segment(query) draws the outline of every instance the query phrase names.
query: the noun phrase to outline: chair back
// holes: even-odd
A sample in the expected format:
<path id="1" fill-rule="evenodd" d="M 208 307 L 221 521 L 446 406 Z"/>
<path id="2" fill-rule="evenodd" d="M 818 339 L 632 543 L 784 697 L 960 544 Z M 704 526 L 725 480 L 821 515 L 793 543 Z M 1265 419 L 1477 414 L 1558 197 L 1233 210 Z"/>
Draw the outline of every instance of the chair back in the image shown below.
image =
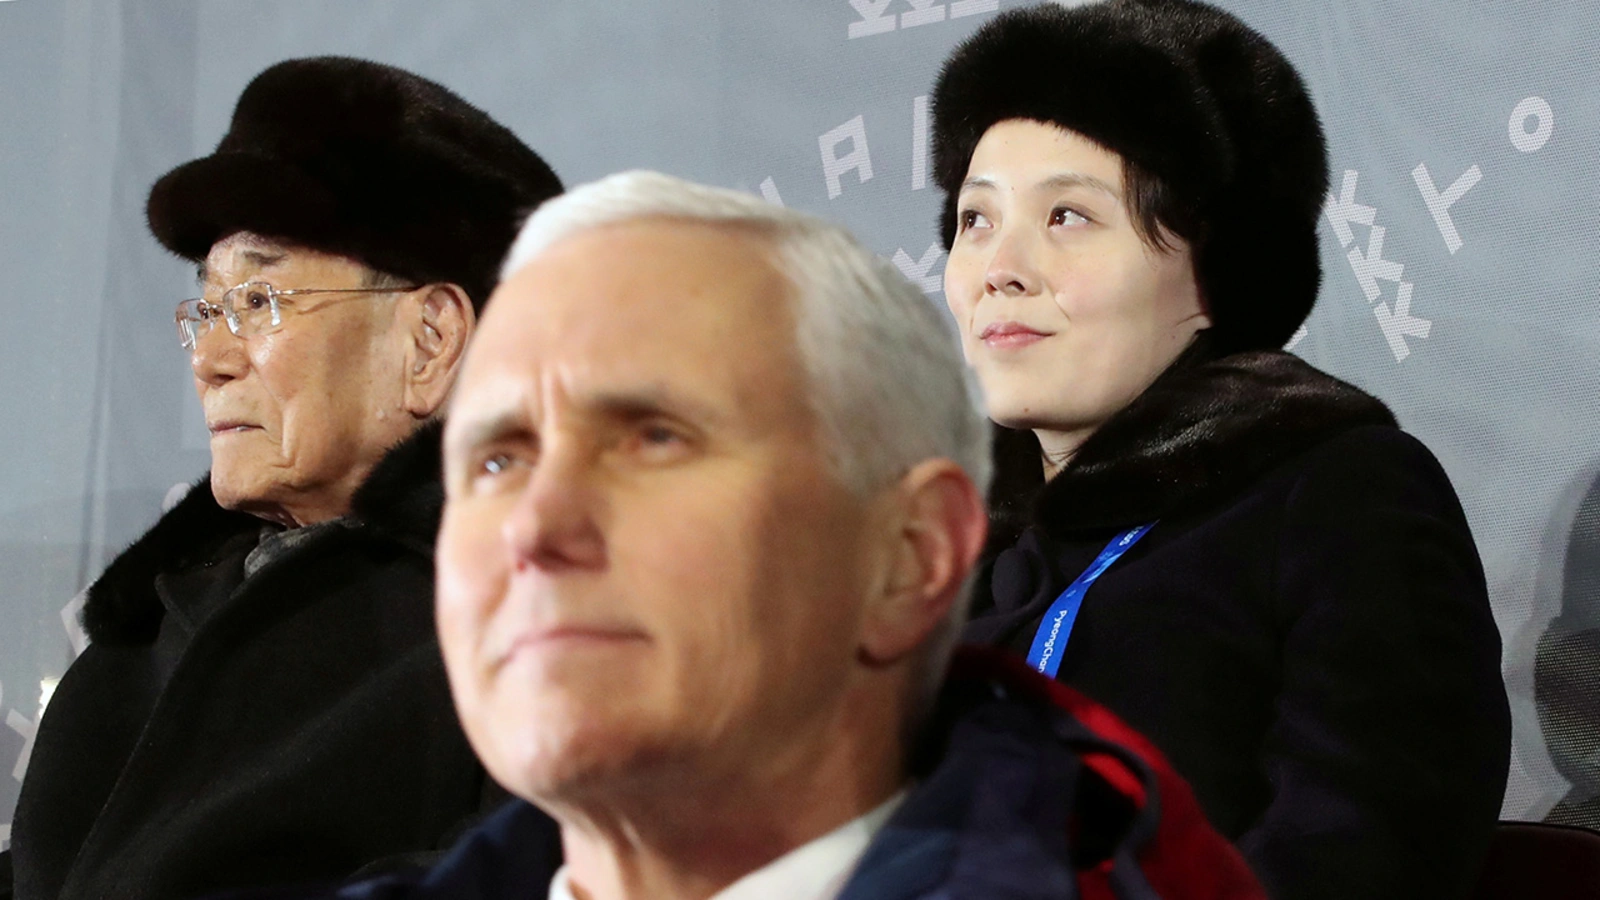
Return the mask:
<path id="1" fill-rule="evenodd" d="M 1503 822 L 1497 827 L 1474 900 L 1593 900 L 1600 897 L 1600 833 L 1579 827 L 1527 822 Z"/>

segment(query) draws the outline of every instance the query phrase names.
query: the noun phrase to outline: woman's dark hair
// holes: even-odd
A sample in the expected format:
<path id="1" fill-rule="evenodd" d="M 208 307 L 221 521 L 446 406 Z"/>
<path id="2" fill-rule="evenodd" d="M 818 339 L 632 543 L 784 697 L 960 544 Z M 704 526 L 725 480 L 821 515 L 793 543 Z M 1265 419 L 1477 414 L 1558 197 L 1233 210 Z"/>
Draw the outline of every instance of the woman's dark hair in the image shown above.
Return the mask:
<path id="1" fill-rule="evenodd" d="M 1135 231 L 1146 244 L 1157 251 L 1170 252 L 1175 249 L 1170 237 L 1180 238 L 1189 246 L 1192 255 L 1197 257 L 1206 236 L 1206 227 L 1199 210 L 1181 200 L 1160 176 L 1141 166 L 1128 156 L 1123 156 L 1123 182 L 1124 202 Z"/>

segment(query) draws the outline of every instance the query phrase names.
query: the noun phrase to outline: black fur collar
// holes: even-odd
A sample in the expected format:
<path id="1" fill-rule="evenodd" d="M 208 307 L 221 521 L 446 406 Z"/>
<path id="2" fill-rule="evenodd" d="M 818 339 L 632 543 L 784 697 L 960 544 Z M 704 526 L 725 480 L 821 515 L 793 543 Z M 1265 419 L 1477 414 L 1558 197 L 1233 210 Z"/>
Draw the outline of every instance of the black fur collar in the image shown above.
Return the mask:
<path id="1" fill-rule="evenodd" d="M 1397 426 L 1394 417 L 1378 399 L 1281 351 L 1240 353 L 1209 361 L 1183 358 L 1142 395 L 1098 430 L 1057 477 L 1044 485 L 1037 441 L 1031 433 L 996 429 L 996 483 L 991 493 L 995 541 L 1007 547 L 1030 522 L 1056 537 L 1112 530 L 1150 521 L 1239 491 L 1269 470 L 1341 432 L 1367 425 Z"/>
<path id="2" fill-rule="evenodd" d="M 388 452 L 353 496 L 351 517 L 367 527 L 384 533 L 414 548 L 432 554 L 444 502 L 442 478 L 442 422 L 434 421 L 427 424 Z"/>
<path id="3" fill-rule="evenodd" d="M 161 517 L 153 527 L 116 558 L 88 590 L 81 622 L 92 641 L 111 644 L 144 644 L 154 639 L 164 610 L 154 585 L 156 575 L 199 564 L 222 543 L 240 533 L 261 528 L 262 521 L 251 515 L 222 509 L 213 498 L 208 476 L 197 482 L 177 505 Z M 440 424 L 430 423 L 389 451 L 353 497 L 350 518 L 358 528 L 380 533 L 418 551 L 431 554 L 442 508 Z"/>

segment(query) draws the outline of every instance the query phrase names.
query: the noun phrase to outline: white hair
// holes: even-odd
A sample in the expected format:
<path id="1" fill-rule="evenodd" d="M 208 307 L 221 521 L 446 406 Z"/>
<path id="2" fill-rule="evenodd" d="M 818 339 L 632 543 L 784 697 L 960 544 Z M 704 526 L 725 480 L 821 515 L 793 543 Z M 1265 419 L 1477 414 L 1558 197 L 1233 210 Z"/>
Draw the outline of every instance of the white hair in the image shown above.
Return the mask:
<path id="1" fill-rule="evenodd" d="M 961 467 L 984 495 L 991 475 L 990 432 L 979 385 L 965 363 L 953 327 L 946 314 L 888 262 L 869 252 L 844 228 L 737 191 L 699 185 L 655 172 L 633 171 L 610 176 L 545 202 L 527 221 L 510 250 L 501 273 L 505 280 L 557 242 L 584 230 L 640 219 L 664 218 L 753 231 L 770 239 L 773 265 L 793 284 L 796 307 L 796 344 L 827 451 L 843 484 L 865 493 L 887 486 L 924 459 L 949 458 Z M 971 578 L 958 596 L 946 625 L 930 641 L 927 678 L 937 684 L 966 615 Z"/>

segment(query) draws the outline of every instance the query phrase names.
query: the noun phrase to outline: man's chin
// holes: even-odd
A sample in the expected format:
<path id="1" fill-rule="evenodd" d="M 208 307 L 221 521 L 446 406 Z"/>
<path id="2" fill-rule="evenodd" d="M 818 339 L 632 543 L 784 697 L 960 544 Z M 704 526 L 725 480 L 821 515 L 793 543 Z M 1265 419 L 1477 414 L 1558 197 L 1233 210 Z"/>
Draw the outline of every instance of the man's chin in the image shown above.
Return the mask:
<path id="1" fill-rule="evenodd" d="M 224 509 L 272 518 L 270 512 L 279 509 L 283 494 L 281 486 L 255 477 L 249 477 L 241 466 L 221 464 L 214 458 L 210 481 L 212 494 L 218 505 Z"/>
<path id="2" fill-rule="evenodd" d="M 214 466 L 211 479 L 212 494 L 219 506 L 225 509 L 237 511 L 247 511 L 262 501 L 261 492 L 254 486 L 242 483 L 224 472 L 219 472 Z"/>
<path id="3" fill-rule="evenodd" d="M 614 794 L 650 771 L 667 755 L 663 747 L 641 732 L 638 721 L 610 724 L 598 722 L 561 724 L 547 721 L 542 726 L 518 736 L 499 735 L 497 753 L 480 753 L 493 776 L 512 793 L 541 806 L 577 804 Z"/>

